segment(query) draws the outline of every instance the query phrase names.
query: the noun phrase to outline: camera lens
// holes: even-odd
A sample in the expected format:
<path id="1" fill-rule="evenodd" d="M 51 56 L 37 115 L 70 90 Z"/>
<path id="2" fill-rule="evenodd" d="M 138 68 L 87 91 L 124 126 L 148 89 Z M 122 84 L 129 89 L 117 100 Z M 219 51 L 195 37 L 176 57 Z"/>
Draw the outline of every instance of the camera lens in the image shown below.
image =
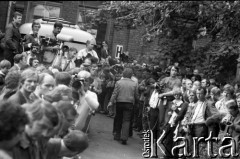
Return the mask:
<path id="1" fill-rule="evenodd" d="M 72 87 L 78 90 L 79 89 L 80 89 L 82 85 L 81 81 L 77 80 L 76 80 L 72 83 Z"/>

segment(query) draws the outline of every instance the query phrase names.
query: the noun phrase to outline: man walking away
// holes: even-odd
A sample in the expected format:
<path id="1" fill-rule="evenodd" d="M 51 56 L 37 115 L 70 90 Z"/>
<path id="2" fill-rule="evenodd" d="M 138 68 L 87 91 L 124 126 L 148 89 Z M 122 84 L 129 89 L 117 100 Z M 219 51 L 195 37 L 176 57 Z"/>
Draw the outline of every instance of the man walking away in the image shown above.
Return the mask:
<path id="1" fill-rule="evenodd" d="M 128 139 L 129 133 L 129 127 L 134 103 L 137 102 L 138 96 L 138 90 L 137 83 L 132 80 L 131 79 L 133 72 L 131 68 L 126 68 L 123 72 L 123 78 L 116 83 L 112 96 L 108 105 L 108 107 L 112 106 L 115 100 L 116 100 L 116 114 L 115 118 L 116 122 L 116 135 L 114 136 L 114 140 L 120 140 L 120 135 L 121 137 L 122 143 L 122 144 L 126 145 Z M 121 135 L 121 131 L 122 131 L 122 135 Z"/>

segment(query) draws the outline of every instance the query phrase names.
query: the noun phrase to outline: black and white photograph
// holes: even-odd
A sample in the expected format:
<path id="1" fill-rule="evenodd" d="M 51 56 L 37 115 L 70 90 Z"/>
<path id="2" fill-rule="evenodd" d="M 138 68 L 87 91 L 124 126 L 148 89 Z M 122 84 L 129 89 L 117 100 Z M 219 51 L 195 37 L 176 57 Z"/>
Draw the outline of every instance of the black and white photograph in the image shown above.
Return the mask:
<path id="1" fill-rule="evenodd" d="M 169 159 L 221 159 L 225 158 L 236 159 L 240 157 L 240 7 L 240 1 L 205 1 L 200 1 L 0 1 L 0 159 L 142 159 L 146 158 Z"/>

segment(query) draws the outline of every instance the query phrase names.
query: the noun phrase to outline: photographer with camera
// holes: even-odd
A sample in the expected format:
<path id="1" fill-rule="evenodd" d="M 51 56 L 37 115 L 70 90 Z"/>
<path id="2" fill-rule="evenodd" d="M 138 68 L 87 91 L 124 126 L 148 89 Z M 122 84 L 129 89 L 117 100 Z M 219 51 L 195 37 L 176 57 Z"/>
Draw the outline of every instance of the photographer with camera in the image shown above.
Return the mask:
<path id="1" fill-rule="evenodd" d="M 52 63 L 54 60 L 56 56 L 56 55 L 61 48 L 60 49 L 60 45 L 61 41 L 58 40 L 57 36 L 61 31 L 63 27 L 63 24 L 57 21 L 56 23 L 55 21 L 54 28 L 51 34 L 46 36 L 45 39 L 43 37 L 43 62 L 47 64 L 52 64 Z"/>
<path id="2" fill-rule="evenodd" d="M 32 30 L 29 34 L 25 35 L 24 39 L 25 41 L 24 46 L 24 50 L 32 52 L 38 59 L 40 61 L 38 62 L 42 62 L 42 55 L 40 51 L 40 47 L 42 42 L 42 38 L 38 35 L 39 30 L 41 27 L 40 22 L 36 21 L 33 21 L 32 26 Z"/>
<path id="3" fill-rule="evenodd" d="M 88 132 L 89 125 L 91 118 L 92 115 L 94 115 L 96 109 L 98 109 L 99 105 L 98 99 L 96 93 L 93 92 L 89 90 L 89 86 L 92 84 L 93 80 L 90 73 L 84 70 L 83 70 L 78 73 L 77 77 L 75 76 L 73 80 L 72 87 L 73 91 L 78 93 L 78 101 L 75 105 L 78 113 L 79 114 L 77 120 L 76 118 L 75 126 L 77 130 L 80 130 L 86 133 Z"/>

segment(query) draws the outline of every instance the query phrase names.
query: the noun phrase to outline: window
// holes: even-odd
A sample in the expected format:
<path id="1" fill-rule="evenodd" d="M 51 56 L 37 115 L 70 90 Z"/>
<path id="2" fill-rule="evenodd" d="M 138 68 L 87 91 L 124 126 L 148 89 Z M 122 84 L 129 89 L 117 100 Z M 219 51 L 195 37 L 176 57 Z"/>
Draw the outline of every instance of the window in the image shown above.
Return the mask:
<path id="1" fill-rule="evenodd" d="M 47 1 L 41 1 L 37 2 L 33 2 L 30 4 L 28 21 L 31 22 L 36 19 L 42 18 L 46 18 L 53 17 L 60 18 L 60 14 L 62 5 L 61 4 Z"/>

